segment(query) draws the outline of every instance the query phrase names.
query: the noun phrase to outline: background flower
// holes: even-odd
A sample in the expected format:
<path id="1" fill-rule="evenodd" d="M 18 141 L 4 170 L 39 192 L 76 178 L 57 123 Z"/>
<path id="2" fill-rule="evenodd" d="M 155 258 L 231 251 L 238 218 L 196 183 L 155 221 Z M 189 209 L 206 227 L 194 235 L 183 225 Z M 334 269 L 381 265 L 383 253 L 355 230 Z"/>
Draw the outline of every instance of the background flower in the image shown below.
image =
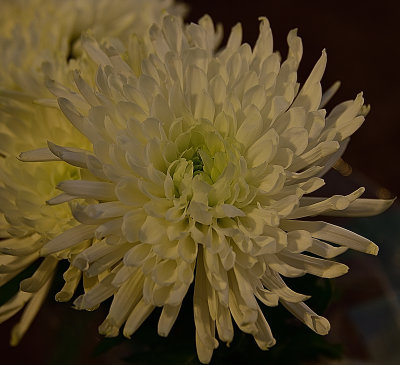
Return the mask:
<path id="1" fill-rule="evenodd" d="M 168 9 L 179 14 L 184 11 L 182 7 L 174 6 L 172 1 L 69 1 L 45 0 L 23 1 L 2 1 L 0 15 L 0 46 L 3 51 L 0 57 L 0 155 L 0 232 L 3 239 L 0 243 L 0 285 L 5 284 L 38 259 L 41 246 L 64 230 L 76 225 L 69 208 L 66 204 L 55 207 L 44 203 L 54 195 L 55 185 L 66 178 L 77 179 L 80 175 L 79 168 L 66 165 L 56 165 L 52 163 L 23 165 L 16 157 L 20 151 L 46 147 L 49 139 L 78 148 L 90 148 L 87 139 L 68 123 L 62 113 L 56 108 L 57 104 L 52 91 L 63 92 L 63 88 L 57 82 L 73 85 L 72 69 L 84 70 L 87 75 L 96 72 L 80 50 L 80 35 L 90 29 L 92 35 L 99 38 L 121 36 L 120 42 L 129 43 L 128 34 L 143 34 L 152 23 L 159 20 L 162 13 Z M 71 257 L 75 251 L 69 251 L 46 257 L 32 277 L 22 281 L 20 291 L 0 309 L 0 322 L 4 321 L 28 304 L 19 324 L 13 328 L 11 344 L 17 344 L 31 323 L 47 293 L 56 270 L 58 259 Z M 80 271 L 72 266 L 65 274 L 66 284 L 55 299 L 65 301 L 70 299 L 81 277 Z M 41 150 L 29 159 L 35 161 L 42 160 L 47 153 Z M 84 287 L 89 288 L 96 279 L 84 280 Z"/>
<path id="2" fill-rule="evenodd" d="M 107 336 L 116 336 L 124 323 L 124 336 L 131 336 L 157 305 L 163 307 L 158 326 L 159 335 L 166 336 L 174 323 L 189 285 L 194 279 L 194 313 L 197 351 L 200 361 L 208 363 L 218 343 L 215 338 L 215 328 L 221 340 L 230 343 L 233 337 L 232 317 L 242 331 L 252 334 L 260 348 L 267 349 L 276 342 L 255 298 L 271 307 L 279 302 L 317 333 L 327 334 L 330 322 L 316 314 L 302 302 L 308 298 L 289 289 L 280 276 L 297 277 L 306 273 L 329 278 L 345 274 L 346 265 L 302 253 L 307 252 L 329 259 L 350 248 L 372 254 L 378 250 L 374 243 L 345 229 L 324 222 L 298 220 L 313 215 L 374 215 L 389 207 L 392 201 L 358 199 L 365 189 L 360 188 L 348 195 L 328 198 L 311 198 L 303 196 L 320 188 L 324 183 L 320 176 L 330 168 L 342 154 L 349 136 L 363 124 L 365 111 L 361 94 L 354 100 L 339 104 L 326 118 L 323 106 L 337 86 L 322 97 L 320 82 L 326 63 L 325 51 L 300 91 L 296 73 L 302 54 L 302 44 L 295 31 L 288 34 L 289 54 L 281 66 L 279 55 L 272 52 L 272 36 L 267 19 L 261 19 L 260 35 L 253 50 L 246 44 L 241 44 L 241 26 L 234 26 L 225 48 L 215 55 L 213 51 L 219 39 L 209 16 L 183 30 L 178 18 L 166 16 L 162 28 L 152 26 L 150 33 L 154 49 L 149 49 L 141 60 L 124 53 L 125 65 L 112 47 L 101 48 L 90 38 L 85 39 L 83 46 L 99 65 L 95 91 L 79 77 L 76 81 L 82 97 L 62 92 L 58 100 L 61 109 L 68 118 L 93 144 L 93 153 L 74 151 L 51 143 L 49 147 L 55 156 L 71 164 L 86 168 L 92 175 L 91 180 L 63 181 L 57 188 L 72 196 L 100 201 L 73 207 L 74 216 L 99 242 L 77 255 L 72 264 L 91 276 L 104 272 L 104 278 L 92 289 L 74 302 L 79 309 L 89 309 L 114 295 L 109 314 L 99 330 Z M 41 252 L 46 255 L 78 245 L 81 240 L 76 230 L 70 230 L 46 243 Z"/>

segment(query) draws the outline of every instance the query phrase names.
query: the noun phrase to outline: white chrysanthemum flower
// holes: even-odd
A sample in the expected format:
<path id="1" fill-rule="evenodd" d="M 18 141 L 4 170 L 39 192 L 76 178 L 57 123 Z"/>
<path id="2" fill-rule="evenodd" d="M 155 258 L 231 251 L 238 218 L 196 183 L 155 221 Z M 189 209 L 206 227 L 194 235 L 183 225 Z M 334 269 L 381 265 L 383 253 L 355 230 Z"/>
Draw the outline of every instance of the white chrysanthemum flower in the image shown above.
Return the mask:
<path id="1" fill-rule="evenodd" d="M 39 259 L 39 252 L 44 243 L 77 224 L 67 205 L 50 206 L 45 204 L 55 193 L 55 184 L 65 179 L 80 179 L 80 172 L 78 167 L 64 165 L 52 162 L 41 164 L 25 164 L 15 158 L 22 149 L 45 146 L 50 137 L 76 147 L 90 147 L 87 139 L 66 123 L 65 117 L 57 110 L 37 105 L 32 106 L 28 103 L 18 103 L 18 108 L 12 108 L 1 111 L 2 123 L 0 130 L 1 147 L 0 172 L 0 237 L 4 239 L 0 241 L 0 286 L 6 283 Z M 61 255 L 51 255 L 45 258 L 32 277 L 21 282 L 20 291 L 7 303 L 0 307 L 0 323 L 8 319 L 27 304 L 21 321 L 12 329 L 11 344 L 16 345 L 28 328 L 46 296 L 55 273 L 58 260 L 72 255 L 74 251 L 69 250 Z M 74 291 L 70 288 L 70 296 L 61 294 L 55 297 L 59 300 L 70 300 Z M 77 285 L 81 276 L 79 270 L 72 268 L 77 279 Z M 40 149 L 38 156 L 44 154 Z M 5 111 L 9 111 L 8 116 Z"/>
<path id="2" fill-rule="evenodd" d="M 259 305 L 276 306 L 279 302 L 315 332 L 325 335 L 329 330 L 329 322 L 312 311 L 304 302 L 308 297 L 289 289 L 281 277 L 297 277 L 308 273 L 329 279 L 347 273 L 347 266 L 330 260 L 349 248 L 376 255 L 379 247 L 365 238 L 329 223 L 302 219 L 314 215 L 368 216 L 384 211 L 392 202 L 357 198 L 365 191 L 362 187 L 349 195 L 320 198 L 305 196 L 325 184 L 320 177 L 342 154 L 350 135 L 364 122 L 363 96 L 339 105 L 326 116 L 323 105 L 333 90 L 322 96 L 320 82 L 326 63 L 325 50 L 301 90 L 295 76 L 302 54 L 302 43 L 295 30 L 288 34 L 289 54 L 281 65 L 279 55 L 273 52 L 272 36 L 268 21 L 262 17 L 259 37 L 254 48 L 242 43 L 241 25 L 234 26 L 225 48 L 215 54 L 214 49 L 218 37 L 209 16 L 184 28 L 178 19 L 166 15 L 161 28 L 154 24 L 150 31 L 153 49 L 119 56 L 114 49 L 100 48 L 94 40 L 86 39 L 84 46 L 99 66 L 94 90 L 80 77 L 75 78 L 81 95 L 62 93 L 57 101 L 66 117 L 93 143 L 93 151 L 78 151 L 50 143 L 49 148 L 57 158 L 87 170 L 88 179 L 63 181 L 58 185 L 63 197 L 88 199 L 86 204 L 74 204 L 73 213 L 80 224 L 43 245 L 41 255 L 47 255 L 74 247 L 89 236 L 99 240 L 76 256 L 72 264 L 90 277 L 103 273 L 104 279 L 74 302 L 77 309 L 89 309 L 114 295 L 108 316 L 98 330 L 106 336 L 116 336 L 123 325 L 123 334 L 129 338 L 156 307 L 163 307 L 157 328 L 160 335 L 168 336 L 190 284 L 194 281 L 194 315 L 197 350 L 200 362 L 208 363 L 217 344 L 215 328 L 221 341 L 231 342 L 234 334 L 232 317 L 242 331 L 252 334 L 261 349 L 268 349 L 276 342 Z"/>
<path id="3" fill-rule="evenodd" d="M 37 0 L 4 1 L 0 5 L 0 46 L 2 50 L 0 59 L 0 239 L 0 286 L 9 281 L 39 258 L 39 252 L 44 243 L 77 224 L 67 204 L 55 206 L 45 204 L 55 193 L 55 185 L 64 179 L 80 179 L 79 167 L 52 163 L 24 165 L 15 158 L 20 151 L 46 147 L 48 140 L 74 147 L 90 149 L 89 141 L 72 126 L 58 109 L 45 107 L 57 104 L 52 92 L 62 93 L 63 89 L 57 82 L 73 85 L 72 69 L 78 68 L 88 74 L 96 72 L 80 49 L 80 34 L 88 29 L 99 41 L 105 36 L 117 36 L 129 46 L 128 34 L 144 34 L 153 23 L 159 21 L 165 9 L 181 12 L 170 0 L 143 1 L 139 0 L 87 0 L 83 1 Z M 21 282 L 20 292 L 0 309 L 0 322 L 4 321 L 25 307 L 21 320 L 13 329 L 11 339 L 13 345 L 17 344 L 30 325 L 49 289 L 58 261 L 63 258 L 70 259 L 89 244 L 85 242 L 79 247 L 46 257 L 32 277 Z M 62 301 L 70 300 L 81 278 L 81 271 L 71 266 L 64 275 L 66 283 L 63 289 L 57 294 L 56 299 Z M 89 278 L 83 275 L 85 291 L 97 282 L 97 278 Z M 31 161 L 41 160 L 47 153 L 42 149 L 30 157 Z M 57 81 L 44 81 L 50 77 Z"/>
<path id="4" fill-rule="evenodd" d="M 81 54 L 80 43 L 80 35 L 89 29 L 99 41 L 104 37 L 118 37 L 124 42 L 128 42 L 132 33 L 143 35 L 154 22 L 159 22 L 163 12 L 167 10 L 172 13 L 183 14 L 186 9 L 181 5 L 175 5 L 172 0 L 67 0 L 5 0 L 0 3 L 0 47 L 2 51 L 0 58 L 0 90 L 4 92 L 12 90 L 17 91 L 23 95 L 29 95 L 37 99 L 44 96 L 40 94 L 47 91 L 43 82 L 42 64 L 49 61 L 54 78 L 64 82 L 68 81 L 68 75 L 66 71 L 71 65 L 76 68 L 74 59 Z"/>

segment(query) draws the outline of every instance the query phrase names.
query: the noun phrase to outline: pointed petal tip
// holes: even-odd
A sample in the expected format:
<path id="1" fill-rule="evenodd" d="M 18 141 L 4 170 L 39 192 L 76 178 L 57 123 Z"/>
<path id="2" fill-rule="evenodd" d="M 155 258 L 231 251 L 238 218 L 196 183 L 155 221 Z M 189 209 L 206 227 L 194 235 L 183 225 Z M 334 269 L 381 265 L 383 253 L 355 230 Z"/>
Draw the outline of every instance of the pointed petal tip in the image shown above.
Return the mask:
<path id="1" fill-rule="evenodd" d="M 124 327 L 123 332 L 123 336 L 127 338 L 127 339 L 131 339 L 131 332 L 130 334 L 127 330 L 126 331 Z"/>
<path id="2" fill-rule="evenodd" d="M 326 335 L 329 333 L 330 329 L 330 325 L 329 321 L 325 318 L 324 317 L 315 315 L 316 316 L 312 316 L 312 322 L 314 331 L 320 335 Z"/>
<path id="3" fill-rule="evenodd" d="M 72 294 L 64 292 L 57 292 L 55 296 L 55 300 L 58 302 L 66 302 L 70 300 L 72 296 Z"/>
<path id="4" fill-rule="evenodd" d="M 83 309 L 84 299 L 84 295 L 80 295 L 79 297 L 74 300 L 73 304 L 73 308 L 77 310 L 81 310 Z"/>
<path id="5" fill-rule="evenodd" d="M 324 272 L 324 278 L 335 278 L 341 276 L 345 274 L 349 271 L 349 267 L 348 266 L 344 264 L 337 263 L 331 267 Z"/>
<path id="6" fill-rule="evenodd" d="M 38 289 L 35 284 L 36 284 L 35 280 L 31 277 L 30 278 L 24 279 L 24 280 L 20 282 L 20 290 L 24 292 L 33 293 L 37 291 Z"/>
<path id="7" fill-rule="evenodd" d="M 103 322 L 98 328 L 99 334 L 103 335 L 107 338 L 111 338 L 116 337 L 119 335 L 119 328 L 116 324 L 114 320 L 111 318 L 106 318 Z"/>
<path id="8" fill-rule="evenodd" d="M 369 254 L 376 256 L 377 256 L 379 251 L 379 247 L 376 244 L 372 243 L 371 243 L 368 248 L 367 247 L 366 253 Z"/>
<path id="9" fill-rule="evenodd" d="M 258 20 L 261 22 L 260 26 L 264 25 L 269 27 L 270 25 L 270 23 L 267 17 L 265 16 L 260 16 L 259 18 L 258 16 Z"/>
<path id="10" fill-rule="evenodd" d="M 18 323 L 17 325 L 13 327 L 11 334 L 10 341 L 9 343 L 11 347 L 16 347 L 22 339 L 20 333 L 19 335 L 18 327 Z"/>
<path id="11" fill-rule="evenodd" d="M 275 345 L 277 341 L 275 340 L 277 339 L 273 338 L 268 342 L 265 342 L 257 341 L 257 344 L 259 348 L 263 351 L 267 351 L 268 350 Z"/>
<path id="12" fill-rule="evenodd" d="M 72 265 L 82 271 L 87 271 L 89 267 L 89 263 L 86 257 L 77 257 L 73 260 Z"/>

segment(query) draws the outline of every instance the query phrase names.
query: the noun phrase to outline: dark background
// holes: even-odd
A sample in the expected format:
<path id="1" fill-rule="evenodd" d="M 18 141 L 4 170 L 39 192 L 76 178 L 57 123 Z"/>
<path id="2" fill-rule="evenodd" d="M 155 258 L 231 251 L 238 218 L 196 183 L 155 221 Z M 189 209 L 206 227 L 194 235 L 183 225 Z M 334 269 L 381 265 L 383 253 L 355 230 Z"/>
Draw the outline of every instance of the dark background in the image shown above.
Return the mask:
<path id="1" fill-rule="evenodd" d="M 286 36 L 290 29 L 299 28 L 298 33 L 303 40 L 304 53 L 299 72 L 299 81 L 303 83 L 320 55 L 323 48 L 327 48 L 328 64 L 323 81 L 323 87 L 327 88 L 338 79 L 342 82 L 341 88 L 327 108 L 354 97 L 363 90 L 366 103 L 371 105 L 371 110 L 360 130 L 355 133 L 343 158 L 353 167 L 353 174 L 348 177 L 356 185 L 366 185 L 372 195 L 388 197 L 400 194 L 398 159 L 400 154 L 399 86 L 400 82 L 399 7 L 396 1 L 258 1 L 254 0 L 230 1 L 193 0 L 187 2 L 191 9 L 187 19 L 195 22 L 205 13 L 211 15 L 214 21 L 223 23 L 225 40 L 231 27 L 239 21 L 243 24 L 244 41 L 253 45 L 258 35 L 258 16 L 268 16 L 274 36 L 274 47 L 285 58 L 287 53 Z M 0 358 L 11 364 L 21 364 L 28 361 L 32 364 L 120 364 L 126 348 L 120 346 L 93 360 L 89 360 L 101 337 L 96 331 L 106 314 L 105 310 L 88 313 L 72 311 L 71 303 L 63 304 L 53 302 L 54 290 L 18 348 L 8 348 L 9 331 L 18 318 L 13 318 L 0 326 Z M 340 327 L 347 317 L 341 314 L 347 311 L 345 303 L 356 303 L 369 290 L 380 296 L 382 283 L 375 278 L 383 273 L 379 269 L 387 264 L 379 263 L 377 268 L 374 259 L 361 254 L 348 258 L 352 263 L 352 271 L 343 278 L 351 281 L 337 282 L 342 288 L 342 296 L 347 300 L 339 302 L 328 317 L 337 330 L 333 331 L 333 338 L 340 342 L 347 333 L 349 345 L 345 352 L 349 356 L 369 358 L 360 342 L 358 329 Z M 398 213 L 376 220 L 358 221 L 352 228 L 370 238 L 375 239 L 373 230 L 368 233 L 365 227 L 376 225 L 377 241 L 381 246 L 399 243 L 399 230 L 395 231 L 393 227 L 399 222 Z M 370 273 L 375 271 L 380 272 L 373 278 L 365 282 L 365 271 Z M 383 256 L 393 256 L 391 249 L 382 249 Z M 395 274 L 399 278 L 400 269 L 397 263 Z"/>

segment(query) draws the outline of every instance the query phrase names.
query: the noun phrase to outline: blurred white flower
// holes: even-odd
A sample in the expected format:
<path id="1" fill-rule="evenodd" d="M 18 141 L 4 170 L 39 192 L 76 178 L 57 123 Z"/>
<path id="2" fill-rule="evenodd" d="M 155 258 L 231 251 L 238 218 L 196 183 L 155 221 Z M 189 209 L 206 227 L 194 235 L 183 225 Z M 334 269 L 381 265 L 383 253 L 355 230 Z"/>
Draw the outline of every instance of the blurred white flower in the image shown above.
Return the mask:
<path id="1" fill-rule="evenodd" d="M 86 203 L 73 203 L 73 214 L 80 224 L 46 243 L 40 252 L 44 256 L 73 248 L 90 237 L 97 241 L 77 255 L 71 263 L 90 277 L 102 274 L 103 280 L 73 302 L 78 309 L 89 309 L 114 296 L 108 316 L 98 330 L 107 337 L 117 336 L 121 326 L 125 336 L 130 337 L 156 307 L 163 307 L 157 328 L 160 335 L 167 336 L 177 316 L 189 286 L 194 281 L 194 315 L 197 351 L 201 362 L 208 363 L 217 344 L 215 329 L 223 342 L 231 343 L 234 334 L 232 318 L 241 330 L 253 335 L 259 347 L 264 350 L 274 345 L 275 340 L 257 301 L 274 307 L 280 302 L 295 316 L 320 335 L 329 332 L 329 322 L 312 311 L 304 302 L 308 297 L 287 287 L 281 276 L 297 277 L 307 273 L 327 278 L 339 276 L 347 272 L 346 266 L 331 259 L 349 248 L 376 255 L 379 247 L 365 238 L 332 224 L 301 219 L 317 215 L 367 216 L 379 213 L 391 205 L 390 201 L 358 199 L 365 189 L 361 188 L 348 195 L 326 198 L 306 197 L 324 184 L 320 176 L 334 164 L 344 150 L 349 138 L 364 122 L 363 95 L 337 106 L 327 115 L 322 107 L 334 90 L 330 90 L 323 101 L 320 82 L 326 63 L 325 51 L 300 90 L 295 76 L 302 54 L 302 43 L 295 30 L 288 34 L 289 54 L 281 65 L 279 55 L 273 52 L 272 36 L 268 21 L 262 17 L 259 37 L 254 48 L 242 43 L 241 25 L 233 27 L 226 47 L 214 53 L 220 37 L 208 15 L 195 24 L 184 27 L 178 18 L 166 15 L 161 26 L 153 25 L 149 31 L 153 47 L 140 49 L 140 39 L 120 56 L 115 47 L 102 47 L 90 36 L 83 39 L 83 47 L 99 67 L 94 81 L 75 73 L 75 81 L 79 94 L 55 90 L 60 108 L 73 125 L 91 141 L 94 151 L 79 151 L 52 143 L 48 147 L 55 156 L 47 160 L 61 160 L 85 170 L 86 179 L 62 181 L 57 188 L 63 191 L 62 197 L 86 199 Z M 22 158 L 28 160 L 38 152 L 24 153 Z"/>
<path id="2" fill-rule="evenodd" d="M 0 286 L 9 281 L 38 259 L 40 249 L 44 243 L 77 224 L 67 205 L 46 205 L 46 201 L 55 195 L 55 185 L 64 179 L 80 179 L 79 167 L 56 163 L 24 164 L 15 158 L 20 151 L 42 148 L 29 159 L 39 161 L 47 156 L 47 140 L 52 140 L 72 147 L 90 149 L 89 141 L 72 126 L 58 108 L 52 91 L 63 92 L 60 82 L 69 86 L 73 85 L 72 69 L 79 69 L 89 75 L 96 73 L 85 54 L 80 51 L 80 36 L 88 29 L 96 39 L 118 36 L 128 46 L 131 38 L 146 33 L 151 24 L 160 20 L 165 9 L 180 13 L 181 9 L 168 0 L 143 1 L 139 0 L 69 0 L 1 1 L 0 9 L 0 103 L 0 239 Z M 22 281 L 20 289 L 16 296 L 0 308 L 0 322 L 4 322 L 27 304 L 20 322 L 13 329 L 11 339 L 13 345 L 17 344 L 30 325 L 48 291 L 59 259 L 70 259 L 90 243 L 85 242 L 80 246 L 45 258 L 33 276 Z M 62 301 L 70 300 L 81 278 L 81 271 L 71 266 L 64 275 L 66 283 L 63 289 L 57 294 L 56 299 Z M 97 278 L 88 278 L 83 275 L 85 291 L 97 282 Z"/>
<path id="3" fill-rule="evenodd" d="M 95 38 L 101 41 L 103 37 L 117 37 L 123 42 L 128 42 L 130 37 L 133 33 L 144 35 L 153 22 L 158 22 L 165 11 L 180 14 L 185 13 L 185 8 L 181 5 L 175 5 L 172 0 L 67 0 L 3 0 L 0 5 L 0 47 L 2 51 L 0 58 L 0 90 L 4 92 L 13 90 L 23 95 L 29 95 L 36 99 L 43 97 L 42 93 L 48 94 L 43 79 L 43 62 L 50 62 L 54 78 L 64 82 L 69 81 L 67 69 L 75 69 L 81 60 L 74 60 L 81 54 L 80 43 L 80 35 L 89 29 Z"/>

